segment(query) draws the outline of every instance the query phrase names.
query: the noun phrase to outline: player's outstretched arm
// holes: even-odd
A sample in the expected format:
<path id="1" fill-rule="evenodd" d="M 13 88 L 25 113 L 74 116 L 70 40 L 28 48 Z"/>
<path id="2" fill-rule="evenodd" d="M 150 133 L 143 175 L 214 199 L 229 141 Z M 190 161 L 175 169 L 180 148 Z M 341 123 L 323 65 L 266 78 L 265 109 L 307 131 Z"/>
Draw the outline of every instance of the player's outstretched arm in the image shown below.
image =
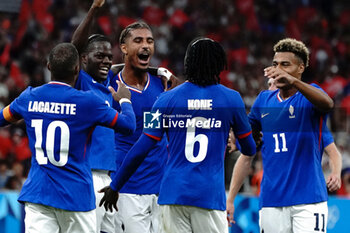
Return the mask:
<path id="1" fill-rule="evenodd" d="M 331 169 L 331 173 L 327 178 L 326 182 L 328 190 L 331 192 L 333 192 L 337 190 L 341 187 L 341 178 L 342 160 L 341 155 L 334 142 L 333 142 L 329 144 L 329 145 L 325 147 L 325 151 L 328 156 L 329 156 Z"/>
<path id="2" fill-rule="evenodd" d="M 14 117 L 15 116 L 11 113 L 10 106 L 9 104 L 8 106 L 7 106 L 3 109 L 0 111 L 0 127 L 2 127 L 10 124 L 15 122 L 19 120 L 18 118 Z"/>
<path id="3" fill-rule="evenodd" d="M 118 90 L 116 92 L 110 85 L 108 88 L 110 91 L 115 101 L 119 102 L 119 103 L 121 107 L 121 111 L 118 115 L 117 121 L 115 127 L 116 130 L 121 133 L 126 135 L 130 135 L 133 134 L 136 129 L 136 119 L 132 106 L 130 99 L 131 98 L 131 94 L 124 84 L 119 81 L 117 81 L 118 86 Z"/>
<path id="4" fill-rule="evenodd" d="M 88 41 L 88 37 L 90 32 L 90 28 L 94 17 L 98 9 L 104 5 L 105 0 L 94 0 L 86 16 L 83 20 L 79 25 L 73 34 L 72 38 L 71 43 L 74 44 L 80 54 L 81 54 Z"/>
<path id="5" fill-rule="evenodd" d="M 230 187 L 228 196 L 227 197 L 226 205 L 227 213 L 227 218 L 229 222 L 229 226 L 236 223 L 235 222 L 234 217 L 234 201 L 237 194 L 243 184 L 244 179 L 248 175 L 253 157 L 254 156 L 247 156 L 243 154 L 241 154 L 236 163 L 233 170 Z"/>
<path id="6" fill-rule="evenodd" d="M 99 206 L 104 206 L 106 210 L 112 210 L 114 207 L 117 211 L 116 204 L 118 197 L 118 192 L 128 180 L 141 164 L 147 155 L 149 151 L 153 148 L 157 141 L 157 140 L 143 134 L 141 136 L 127 154 L 121 166 L 118 171 L 112 179 L 110 186 L 103 189 L 98 192 L 104 192 L 104 195 L 99 204 Z"/>

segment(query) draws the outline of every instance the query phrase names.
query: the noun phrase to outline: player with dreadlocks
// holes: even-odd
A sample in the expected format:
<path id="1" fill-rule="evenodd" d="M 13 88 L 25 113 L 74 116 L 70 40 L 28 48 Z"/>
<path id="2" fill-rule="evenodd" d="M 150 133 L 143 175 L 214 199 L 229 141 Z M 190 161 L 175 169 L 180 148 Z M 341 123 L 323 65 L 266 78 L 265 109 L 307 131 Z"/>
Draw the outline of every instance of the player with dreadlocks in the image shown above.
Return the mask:
<path id="1" fill-rule="evenodd" d="M 220 44 L 208 38 L 197 38 L 190 43 L 187 49 L 185 59 L 185 74 L 187 81 L 181 85 L 167 92 L 162 93 L 152 107 L 150 124 L 146 124 L 143 134 L 127 154 L 122 165 L 114 177 L 112 183 L 101 191 L 106 192 L 100 204 L 104 204 L 106 209 L 116 208 L 116 203 L 118 199 L 118 192 L 133 173 L 146 157 L 148 151 L 166 134 L 169 140 L 169 155 L 161 185 L 158 202 L 161 207 L 163 232 L 177 232 L 190 233 L 215 232 L 219 233 L 228 232 L 226 216 L 224 177 L 224 156 L 229 130 L 232 128 L 242 147 L 242 153 L 251 157 L 255 154 L 255 144 L 251 134 L 251 129 L 246 114 L 243 102 L 238 92 L 227 88 L 219 84 L 219 75 L 226 66 L 226 55 Z"/>

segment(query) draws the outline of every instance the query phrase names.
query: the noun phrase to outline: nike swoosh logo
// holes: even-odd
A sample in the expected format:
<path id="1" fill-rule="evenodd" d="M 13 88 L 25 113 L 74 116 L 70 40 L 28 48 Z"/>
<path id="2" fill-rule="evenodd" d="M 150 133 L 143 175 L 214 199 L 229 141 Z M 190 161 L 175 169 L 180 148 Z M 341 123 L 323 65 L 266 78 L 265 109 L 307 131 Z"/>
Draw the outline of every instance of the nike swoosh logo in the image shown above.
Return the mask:
<path id="1" fill-rule="evenodd" d="M 263 118 L 268 115 L 270 114 L 268 113 L 264 113 L 266 114 L 261 114 L 261 118 Z"/>

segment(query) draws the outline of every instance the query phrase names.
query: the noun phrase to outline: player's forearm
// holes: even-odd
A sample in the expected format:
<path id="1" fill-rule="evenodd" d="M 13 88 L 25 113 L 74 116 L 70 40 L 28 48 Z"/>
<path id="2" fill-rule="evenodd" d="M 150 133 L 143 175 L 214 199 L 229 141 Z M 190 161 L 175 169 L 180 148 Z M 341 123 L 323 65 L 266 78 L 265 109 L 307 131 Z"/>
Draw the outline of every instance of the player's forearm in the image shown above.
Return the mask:
<path id="1" fill-rule="evenodd" d="M 334 143 L 332 143 L 325 147 L 325 151 L 329 157 L 330 162 L 331 172 L 332 174 L 336 174 L 340 176 L 342 167 L 342 160 L 341 155 Z"/>
<path id="2" fill-rule="evenodd" d="M 92 4 L 86 16 L 83 20 L 79 25 L 73 34 L 72 38 L 71 43 L 74 44 L 80 55 L 83 51 L 83 50 L 87 43 L 90 32 L 90 28 L 93 21 L 95 15 L 98 9 L 98 7 L 96 5 Z"/>
<path id="3" fill-rule="evenodd" d="M 253 160 L 253 156 L 247 156 L 243 154 L 241 154 L 238 159 L 234 167 L 232 175 L 230 187 L 228 196 L 227 197 L 227 202 L 233 203 L 234 200 L 240 189 L 243 184 L 244 180 L 247 176 L 249 173 L 250 168 L 252 160 Z"/>
<path id="4" fill-rule="evenodd" d="M 302 81 L 298 79 L 296 79 L 296 80 L 293 84 L 316 108 L 324 112 L 328 112 L 332 110 L 334 106 L 334 102 L 333 101 L 326 93 L 319 89 Z"/>
<path id="5" fill-rule="evenodd" d="M 130 135 L 134 133 L 136 129 L 136 118 L 131 103 L 126 103 L 126 102 L 121 104 L 121 112 L 119 113 L 116 125 L 116 130 L 121 133 L 125 135 Z"/>
<path id="6" fill-rule="evenodd" d="M 140 138 L 139 139 L 129 151 L 126 156 L 121 166 L 116 174 L 112 179 L 110 186 L 114 191 L 119 191 L 129 179 L 141 164 L 144 160 L 150 150 L 153 148 L 157 141 L 143 134 L 142 134 Z"/>
<path id="7" fill-rule="evenodd" d="M 243 154 L 248 155 L 250 156 L 255 155 L 256 151 L 256 145 L 254 140 L 252 136 L 252 134 L 251 134 L 246 137 L 242 138 L 240 138 L 238 137 L 239 144 L 240 146 L 240 150 L 242 153 Z"/>

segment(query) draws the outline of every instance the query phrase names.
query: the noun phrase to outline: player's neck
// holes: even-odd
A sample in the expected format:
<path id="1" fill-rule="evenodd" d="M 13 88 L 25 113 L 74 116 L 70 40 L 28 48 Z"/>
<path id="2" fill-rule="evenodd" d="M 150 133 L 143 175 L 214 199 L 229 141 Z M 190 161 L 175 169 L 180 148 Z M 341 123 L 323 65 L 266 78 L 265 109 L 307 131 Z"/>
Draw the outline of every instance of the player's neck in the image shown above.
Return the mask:
<path id="1" fill-rule="evenodd" d="M 297 92 L 297 89 L 295 88 L 289 88 L 287 89 L 280 89 L 280 96 L 283 100 L 287 99 L 292 96 Z"/>
<path id="2" fill-rule="evenodd" d="M 124 82 L 128 85 L 138 89 L 141 90 L 143 89 L 147 82 L 147 73 L 146 71 L 134 69 L 126 65 L 122 71 L 122 75 Z"/>

